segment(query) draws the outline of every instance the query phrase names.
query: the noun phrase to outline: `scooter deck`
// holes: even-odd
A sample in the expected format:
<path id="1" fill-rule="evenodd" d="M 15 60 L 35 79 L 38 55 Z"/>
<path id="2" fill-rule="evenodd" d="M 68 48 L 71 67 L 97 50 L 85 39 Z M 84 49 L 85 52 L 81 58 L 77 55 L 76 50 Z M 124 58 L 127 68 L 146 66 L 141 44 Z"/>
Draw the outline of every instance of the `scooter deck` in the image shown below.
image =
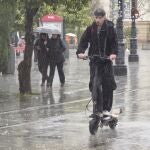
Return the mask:
<path id="1" fill-rule="evenodd" d="M 119 113 L 120 115 L 123 111 L 123 109 L 121 108 L 115 108 L 117 109 L 113 109 L 110 114 L 111 115 L 107 115 L 107 117 L 111 117 L 113 119 L 114 118 L 118 118 L 119 117 Z"/>

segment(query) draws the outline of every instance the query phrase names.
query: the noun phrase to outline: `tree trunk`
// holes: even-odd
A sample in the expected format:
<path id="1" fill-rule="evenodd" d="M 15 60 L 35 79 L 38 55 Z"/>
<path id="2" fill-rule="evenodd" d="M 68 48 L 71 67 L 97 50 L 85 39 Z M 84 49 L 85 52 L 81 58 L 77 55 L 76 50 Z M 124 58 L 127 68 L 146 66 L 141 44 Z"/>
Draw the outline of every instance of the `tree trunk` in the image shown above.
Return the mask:
<path id="1" fill-rule="evenodd" d="M 20 62 L 20 64 L 18 66 L 18 72 L 19 86 L 20 94 L 30 94 L 32 93 L 31 84 L 31 75 L 30 77 L 31 71 L 32 61 L 33 45 L 33 18 L 35 15 L 38 9 L 39 8 L 33 8 L 28 4 L 25 9 L 26 9 L 25 22 L 25 39 L 26 43 L 24 55 L 24 60 Z"/>
<path id="2" fill-rule="evenodd" d="M 10 39 L 9 39 L 12 28 L 14 22 L 15 10 L 16 6 L 15 8 L 16 3 L 15 0 L 9 1 L 10 0 L 6 0 L 4 1 L 0 1 L 0 72 L 4 73 L 2 74 L 7 74 L 8 60 L 10 53 Z"/>

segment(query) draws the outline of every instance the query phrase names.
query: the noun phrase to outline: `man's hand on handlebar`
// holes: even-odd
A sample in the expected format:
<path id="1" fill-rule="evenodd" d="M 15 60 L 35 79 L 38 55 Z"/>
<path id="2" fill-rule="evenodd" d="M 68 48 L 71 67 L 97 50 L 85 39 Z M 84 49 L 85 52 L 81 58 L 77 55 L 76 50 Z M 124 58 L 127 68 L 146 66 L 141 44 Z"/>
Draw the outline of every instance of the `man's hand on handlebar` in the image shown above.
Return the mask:
<path id="1" fill-rule="evenodd" d="M 116 59 L 116 55 L 115 54 L 111 54 L 109 57 L 110 60 L 112 61 Z"/>
<path id="2" fill-rule="evenodd" d="M 81 53 L 79 55 L 78 53 L 78 58 L 81 59 L 83 59 L 84 60 L 88 58 L 87 54 Z M 115 54 L 111 54 L 107 59 L 110 59 L 112 61 L 116 59 L 116 55 Z"/>

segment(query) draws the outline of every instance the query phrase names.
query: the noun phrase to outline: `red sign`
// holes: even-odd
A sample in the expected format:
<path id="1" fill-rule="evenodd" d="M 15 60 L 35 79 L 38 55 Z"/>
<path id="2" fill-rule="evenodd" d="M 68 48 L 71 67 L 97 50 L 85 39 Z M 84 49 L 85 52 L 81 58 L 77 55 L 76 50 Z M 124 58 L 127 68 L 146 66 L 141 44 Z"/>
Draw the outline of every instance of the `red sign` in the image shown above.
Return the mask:
<path id="1" fill-rule="evenodd" d="M 63 20 L 63 18 L 59 16 L 50 14 L 43 16 L 41 19 L 42 22 L 62 22 Z"/>

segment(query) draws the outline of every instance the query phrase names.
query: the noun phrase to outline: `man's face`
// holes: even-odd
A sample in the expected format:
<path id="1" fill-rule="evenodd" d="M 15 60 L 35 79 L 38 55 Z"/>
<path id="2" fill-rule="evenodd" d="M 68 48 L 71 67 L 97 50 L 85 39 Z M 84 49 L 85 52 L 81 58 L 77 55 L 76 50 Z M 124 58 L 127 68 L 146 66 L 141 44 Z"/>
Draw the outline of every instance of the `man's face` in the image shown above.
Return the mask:
<path id="1" fill-rule="evenodd" d="M 94 16 L 94 17 L 96 24 L 101 26 L 103 23 L 105 19 L 105 16 Z"/>

